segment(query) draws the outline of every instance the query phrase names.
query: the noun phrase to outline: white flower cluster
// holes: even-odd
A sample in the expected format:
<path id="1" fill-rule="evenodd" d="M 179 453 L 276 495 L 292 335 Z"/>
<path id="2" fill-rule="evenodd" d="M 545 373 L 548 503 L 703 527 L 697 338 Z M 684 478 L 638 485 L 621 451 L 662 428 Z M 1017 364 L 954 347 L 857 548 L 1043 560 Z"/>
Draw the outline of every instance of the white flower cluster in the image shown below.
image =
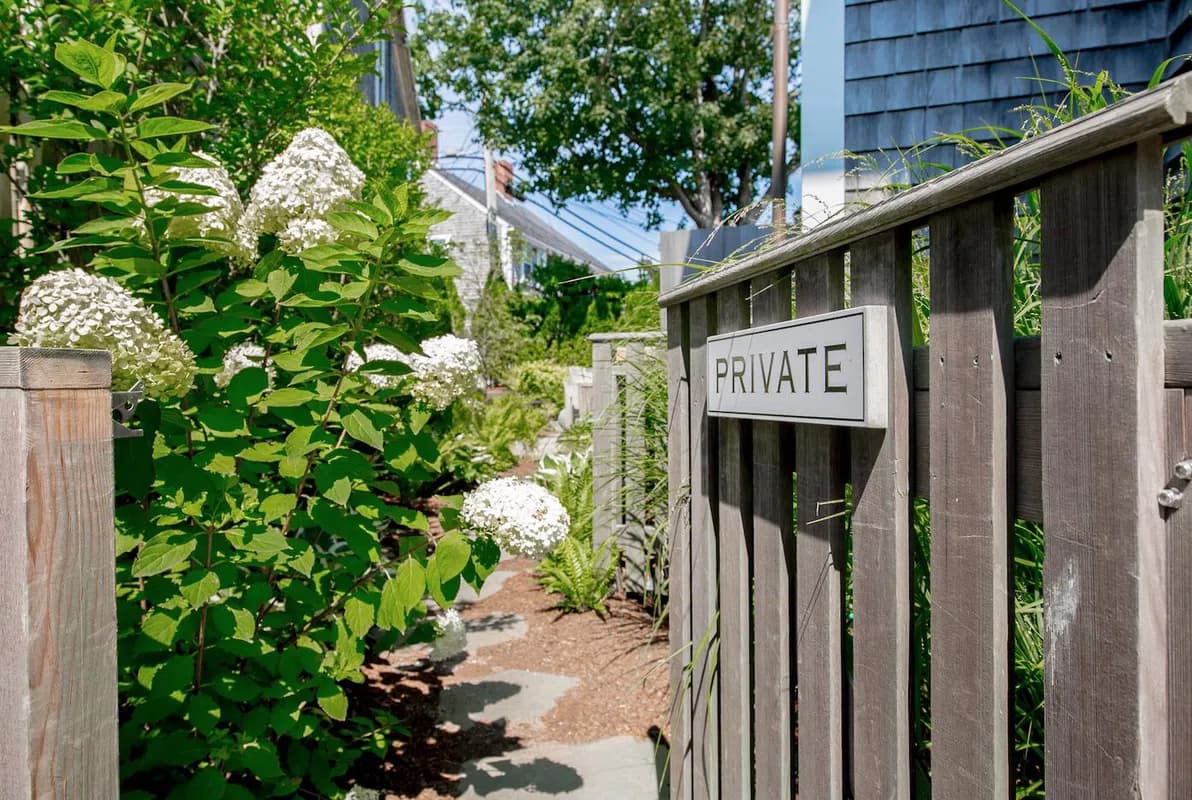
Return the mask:
<path id="1" fill-rule="evenodd" d="M 451 659 L 465 652 L 467 645 L 467 634 L 465 624 L 457 610 L 451 607 L 436 618 L 436 625 L 438 636 L 433 642 L 429 658 L 433 661 L 443 661 Z"/>
<path id="2" fill-rule="evenodd" d="M 242 342 L 229 349 L 224 355 L 221 371 L 214 376 L 214 382 L 221 388 L 225 388 L 238 373 L 247 368 L 263 366 L 267 373 L 270 386 L 276 378 L 276 374 L 271 362 L 267 361 L 264 348 L 250 342 Z"/>
<path id="3" fill-rule="evenodd" d="M 281 247 L 293 255 L 309 247 L 335 241 L 338 232 L 324 220 L 327 213 L 349 200 L 358 199 L 365 177 L 331 135 L 319 128 L 307 128 L 297 134 L 285 150 L 265 166 L 252 190 L 244 221 L 248 228 L 260 234 L 276 234 Z"/>
<path id="4" fill-rule="evenodd" d="M 365 345 L 363 358 L 355 351 L 348 354 L 345 365 L 349 371 L 354 372 L 360 368 L 364 363 L 372 361 L 405 361 L 405 355 L 395 347 L 387 344 L 379 343 Z M 364 375 L 373 385 L 383 389 L 396 387 L 401 382 L 401 376 L 372 373 Z"/>
<path id="5" fill-rule="evenodd" d="M 40 276 L 23 293 L 17 322 L 9 343 L 20 346 L 54 348 L 101 349 L 112 352 L 113 389 L 128 390 L 138 379 L 144 382 L 146 395 L 153 397 L 182 396 L 192 386 L 196 369 L 195 358 L 184 342 L 167 329 L 160 318 L 141 301 L 112 280 L 77 269 L 67 269 Z"/>
<path id="6" fill-rule="evenodd" d="M 477 534 L 490 536 L 503 551 L 531 558 L 541 558 L 551 551 L 566 537 L 570 527 L 569 515 L 555 496 L 541 486 L 521 479 L 507 477 L 488 481 L 466 495 L 461 508 L 461 519 L 467 528 Z"/>
<path id="7" fill-rule="evenodd" d="M 149 188 L 145 191 L 147 203 L 155 206 L 167 197 L 173 197 L 182 202 L 198 203 L 210 209 L 206 214 L 176 217 L 169 222 L 168 235 L 173 238 L 203 237 L 227 240 L 227 244 L 215 245 L 211 248 L 241 262 L 250 262 L 256 257 L 257 237 L 255 232 L 242 224 L 244 208 L 239 194 L 223 165 L 209 168 L 179 168 L 172 171 L 178 181 L 205 186 L 216 191 L 217 195 L 203 195 L 184 192 L 169 192 L 159 189 Z M 198 156 L 218 164 L 214 158 L 202 152 L 195 152 Z"/>
<path id="8" fill-rule="evenodd" d="M 423 354 L 410 354 L 404 358 L 412 369 L 416 379 L 411 391 L 414 396 L 438 411 L 445 409 L 456 399 L 476 390 L 480 381 L 481 363 L 479 351 L 474 340 L 461 338 L 449 334 L 425 340 L 422 344 Z"/>

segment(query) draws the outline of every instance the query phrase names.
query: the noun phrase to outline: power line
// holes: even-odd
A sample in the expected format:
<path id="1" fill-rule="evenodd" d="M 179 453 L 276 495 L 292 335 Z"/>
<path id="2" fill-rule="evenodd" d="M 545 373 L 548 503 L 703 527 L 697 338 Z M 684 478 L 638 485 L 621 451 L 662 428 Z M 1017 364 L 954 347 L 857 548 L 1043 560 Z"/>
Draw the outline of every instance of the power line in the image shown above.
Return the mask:
<path id="1" fill-rule="evenodd" d="M 632 246 L 606 233 L 612 239 L 636 252 L 637 256 L 625 252 L 592 234 L 580 228 L 566 219 L 546 205 L 527 197 L 528 202 L 546 211 L 569 228 L 598 244 L 602 247 L 616 254 L 633 262 L 639 261 L 639 257 L 647 257 L 645 253 Z M 484 170 L 468 167 L 446 167 L 453 172 L 463 172 L 474 173 L 484 175 Z"/>

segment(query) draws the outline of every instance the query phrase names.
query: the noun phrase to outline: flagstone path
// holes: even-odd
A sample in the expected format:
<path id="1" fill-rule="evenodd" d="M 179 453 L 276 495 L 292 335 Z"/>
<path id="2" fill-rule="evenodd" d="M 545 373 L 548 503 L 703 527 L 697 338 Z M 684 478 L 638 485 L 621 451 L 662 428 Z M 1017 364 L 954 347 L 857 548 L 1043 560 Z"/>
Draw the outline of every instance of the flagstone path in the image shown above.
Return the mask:
<path id="1" fill-rule="evenodd" d="M 478 594 L 462 591 L 457 603 L 467 627 L 467 653 L 445 664 L 431 664 L 426 646 L 410 647 L 388 654 L 387 663 L 370 672 L 370 689 L 390 696 L 399 717 L 422 704 L 422 715 L 409 720 L 410 735 L 396 742 L 396 751 L 377 780 L 378 795 L 357 790 L 358 799 L 372 796 L 393 800 L 437 800 L 444 797 L 471 800 L 653 800 L 670 795 L 661 781 L 667 757 L 664 735 L 667 705 L 665 630 L 651 640 L 651 625 L 629 603 L 613 604 L 614 615 L 606 622 L 593 615 L 559 615 L 532 577 L 532 561 L 504 561 Z M 362 776 L 362 788 L 372 782 Z"/>

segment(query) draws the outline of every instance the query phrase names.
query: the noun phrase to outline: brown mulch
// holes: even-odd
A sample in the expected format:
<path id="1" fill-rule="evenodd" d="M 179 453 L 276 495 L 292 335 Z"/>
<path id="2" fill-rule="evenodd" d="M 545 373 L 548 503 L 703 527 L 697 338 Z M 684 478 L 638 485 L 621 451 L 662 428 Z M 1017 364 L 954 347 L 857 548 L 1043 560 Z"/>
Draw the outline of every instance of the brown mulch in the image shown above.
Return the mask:
<path id="1" fill-rule="evenodd" d="M 365 668 L 367 683 L 359 688 L 353 702 L 385 706 L 402 719 L 410 735 L 396 736 L 385 762 L 368 765 L 356 775 L 363 786 L 385 790 L 390 800 L 437 800 L 456 797 L 460 766 L 464 761 L 505 754 L 536 743 L 555 742 L 581 743 L 622 734 L 654 739 L 667 736 L 668 693 L 666 628 L 654 632 L 651 620 L 636 603 L 614 598 L 609 601 L 610 616 L 603 620 L 593 613 L 563 615 L 552 608 L 555 601 L 539 587 L 532 574 L 533 561 L 504 561 L 497 569 L 516 571 L 496 594 L 460 611 L 466 621 L 498 613 L 515 613 L 527 619 L 527 636 L 473 652 L 461 663 L 433 666 L 410 650 L 387 655 Z M 537 726 L 480 722 L 466 730 L 446 730 L 436 725 L 439 697 L 445 687 L 510 668 L 570 676 L 580 681 Z"/>

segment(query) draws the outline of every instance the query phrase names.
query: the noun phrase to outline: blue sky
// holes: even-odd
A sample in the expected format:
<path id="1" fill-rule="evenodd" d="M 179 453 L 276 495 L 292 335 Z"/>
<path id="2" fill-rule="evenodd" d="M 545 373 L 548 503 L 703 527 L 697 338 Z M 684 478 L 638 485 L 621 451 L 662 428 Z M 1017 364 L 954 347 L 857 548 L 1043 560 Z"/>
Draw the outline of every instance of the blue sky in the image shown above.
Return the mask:
<path id="1" fill-rule="evenodd" d="M 633 266 L 643 255 L 653 261 L 658 259 L 658 231 L 648 230 L 644 224 L 646 215 L 643 209 L 630 209 L 626 214 L 612 204 L 599 202 L 569 202 L 557 213 L 546 195 L 527 194 L 526 205 L 561 233 L 614 269 Z M 483 147 L 470 114 L 463 110 L 448 111 L 439 119 L 433 120 L 439 127 L 440 167 L 476 185 L 483 185 Z M 675 229 L 686 217 L 677 203 L 668 203 L 663 207 L 664 221 L 661 230 Z M 518 157 L 516 152 L 497 152 L 496 157 L 505 158 L 513 163 L 518 175 Z"/>

